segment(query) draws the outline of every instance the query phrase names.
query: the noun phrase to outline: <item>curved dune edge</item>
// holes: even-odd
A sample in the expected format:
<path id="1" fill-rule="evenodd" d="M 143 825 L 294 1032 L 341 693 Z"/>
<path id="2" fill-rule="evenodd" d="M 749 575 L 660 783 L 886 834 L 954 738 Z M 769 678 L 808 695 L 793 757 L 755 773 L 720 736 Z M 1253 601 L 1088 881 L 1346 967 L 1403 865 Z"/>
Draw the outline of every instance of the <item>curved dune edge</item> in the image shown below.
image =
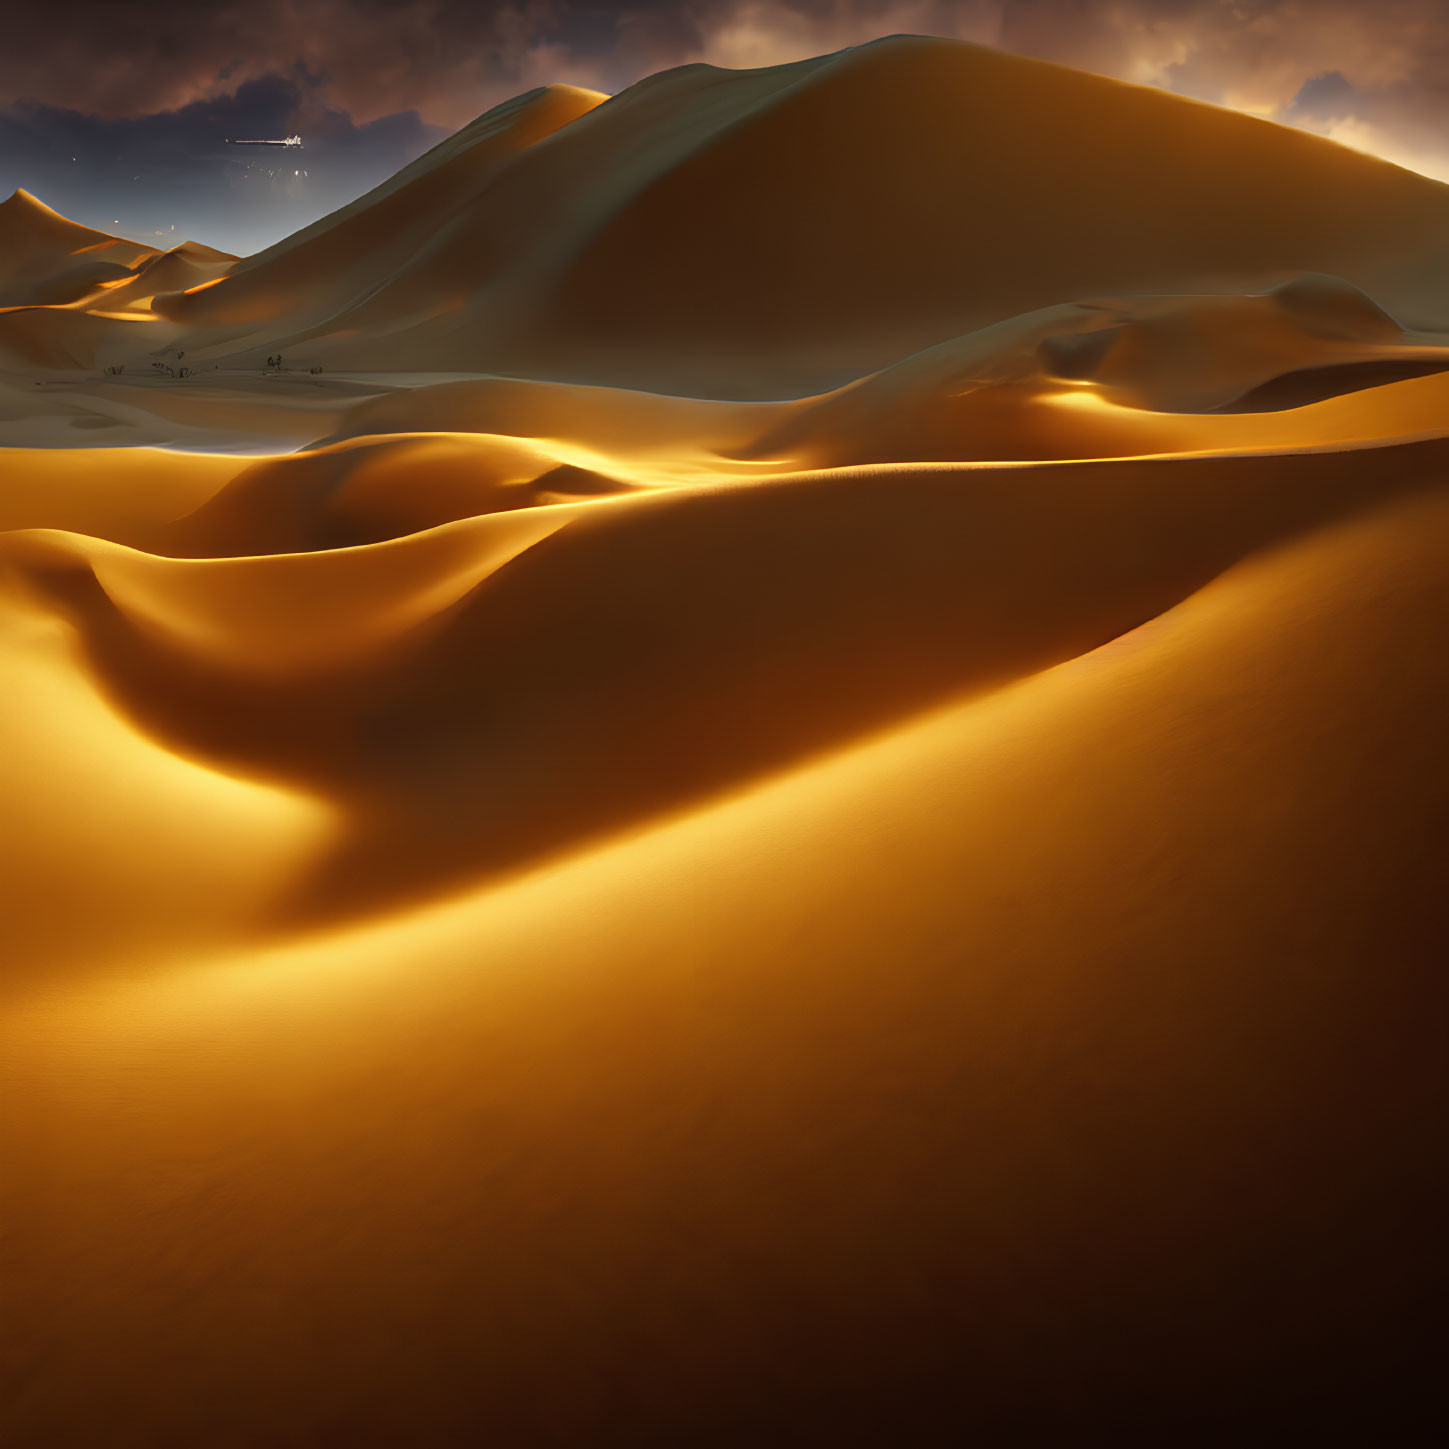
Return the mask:
<path id="1" fill-rule="evenodd" d="M 7 1161 L 40 1169 L 12 1224 L 45 1217 L 48 1246 L 8 1286 L 34 1332 L 68 1322 L 10 1404 L 22 1429 L 50 1422 L 49 1375 L 83 1375 L 98 1395 L 66 1422 L 96 1431 L 149 1412 L 148 1353 L 166 1356 L 173 1423 L 199 1426 L 231 1374 L 234 1334 L 248 1338 L 250 1392 L 227 1423 L 256 1433 L 296 1394 L 295 1355 L 305 1341 L 309 1412 L 369 1435 L 584 1434 L 595 1421 L 587 1392 L 559 1407 L 515 1388 L 551 1377 L 564 1350 L 574 1386 L 638 1386 L 611 1433 L 687 1433 L 702 1397 L 717 1401 L 725 1430 L 767 1418 L 773 1433 L 836 1420 L 809 1392 L 855 1375 L 854 1411 L 911 1425 L 923 1343 L 986 1364 L 969 1420 L 980 1433 L 1091 1422 L 1129 1433 L 1166 1422 L 1180 1392 L 1211 1394 L 1218 1421 L 1299 1422 L 1319 1391 L 1322 1356 L 1352 1361 L 1364 1390 L 1390 1391 L 1409 1367 L 1383 1339 L 1420 1293 L 1419 1269 L 1400 1257 L 1341 1260 L 1332 1279 L 1299 1277 L 1297 1266 L 1346 1213 L 1363 1233 L 1416 1234 L 1426 1065 L 1439 1057 L 1425 1006 L 1441 995 L 1434 920 L 1418 911 L 1441 809 L 1438 729 L 1421 704 L 1443 685 L 1443 658 L 1422 625 L 1444 617 L 1445 502 L 1440 495 L 1388 508 L 1240 567 L 1144 631 L 980 703 L 959 705 L 746 794 L 479 898 L 358 933 L 186 962 L 145 980 L 59 992 L 14 1017 L 6 1058 L 27 1110 L 6 1115 Z M 356 1334 L 356 1322 L 419 1313 L 465 1338 L 497 1371 L 484 1378 L 425 1343 Z M 226 1187 L 204 1219 L 160 1167 L 199 1133 Z M 67 1061 L 93 1083 L 126 1079 L 125 1093 L 58 1097 L 31 1089 Z M 118 1271 L 138 1217 L 165 1229 L 166 1262 Z M 679 1285 L 700 1307 L 682 1352 L 666 1285 Z M 928 1297 L 900 1275 L 900 1253 L 933 1263 Z M 62 1309 L 48 1293 L 59 1254 L 77 1287 Z M 1288 1285 L 1264 1314 L 1262 1274 Z M 788 1391 L 765 1370 L 789 1351 Z M 1337 827 L 1356 819 L 1375 848 Z M 1242 1191 L 1269 1176 L 1271 1198 Z"/>
<path id="2" fill-rule="evenodd" d="M 261 463 L 152 454 L 159 478 L 186 479 L 199 489 L 189 500 L 149 489 L 152 518 L 108 517 L 116 502 L 72 469 L 57 491 L 78 525 L 117 536 L 21 527 L 0 537 L 16 637 L 50 639 L 50 672 L 94 693 L 128 739 L 137 733 L 169 757 L 313 802 L 334 827 L 255 920 L 261 936 L 387 912 L 530 867 L 656 817 L 692 808 L 959 695 L 980 694 L 1103 645 L 1163 613 L 1248 555 L 1441 483 L 1449 439 L 1283 455 L 1174 457 L 1018 467 L 893 467 L 828 470 L 725 485 L 620 489 L 593 475 L 541 495 L 525 448 L 521 482 L 492 482 L 479 471 L 471 435 L 374 439 Z M 83 967 L 46 898 L 18 890 L 8 909 L 37 958 Z M 26 771 L 12 786 L 44 820 L 46 798 L 66 798 L 64 735 L 52 771 Z M 80 887 L 92 923 L 113 907 L 105 869 Z M 460 489 L 513 491 L 489 513 L 458 507 Z M 48 710 L 16 699 L 17 727 L 49 733 Z M 117 935 L 115 955 L 145 950 Z"/>

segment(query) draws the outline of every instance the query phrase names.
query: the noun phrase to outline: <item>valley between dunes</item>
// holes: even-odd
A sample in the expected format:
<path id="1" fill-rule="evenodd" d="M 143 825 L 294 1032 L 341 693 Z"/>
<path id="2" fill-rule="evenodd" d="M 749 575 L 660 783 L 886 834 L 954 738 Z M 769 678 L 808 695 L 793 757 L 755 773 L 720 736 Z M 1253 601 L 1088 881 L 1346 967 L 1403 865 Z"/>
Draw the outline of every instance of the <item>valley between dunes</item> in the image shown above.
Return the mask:
<path id="1" fill-rule="evenodd" d="M 1449 187 L 1314 137 L 1169 95 L 963 44 L 902 37 L 760 72 L 684 66 L 612 97 L 549 86 L 488 113 L 360 201 L 252 258 L 189 243 L 163 253 L 76 225 L 22 191 L 0 206 L 0 776 L 4 798 L 0 1437 L 19 1446 L 1219 1444 L 1343 1432 L 1403 1444 L 1439 1377 L 1444 1191 L 1449 658 Z"/>

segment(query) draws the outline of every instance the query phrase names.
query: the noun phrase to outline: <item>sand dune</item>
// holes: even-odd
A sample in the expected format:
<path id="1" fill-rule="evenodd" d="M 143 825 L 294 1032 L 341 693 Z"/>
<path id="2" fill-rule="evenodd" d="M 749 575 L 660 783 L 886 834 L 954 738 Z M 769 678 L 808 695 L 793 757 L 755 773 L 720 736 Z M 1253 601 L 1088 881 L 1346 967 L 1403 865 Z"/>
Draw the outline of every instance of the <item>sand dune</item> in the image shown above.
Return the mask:
<path id="1" fill-rule="evenodd" d="M 400 268 L 421 251 L 486 189 L 516 155 L 564 126 L 604 99 L 600 93 L 553 85 L 500 106 L 436 147 L 419 161 L 356 202 L 235 267 L 222 284 L 204 291 L 180 287 L 156 300 L 156 312 L 193 325 L 198 321 L 230 329 L 221 348 L 234 348 L 237 339 L 262 333 L 268 340 L 294 333 L 305 320 L 327 320 L 365 302 Z"/>
<path id="2" fill-rule="evenodd" d="M 968 46 L 901 38 L 788 67 L 665 72 L 613 98 L 552 86 L 492 111 L 360 201 L 251 259 L 188 243 L 163 253 L 80 229 L 21 192 L 1 209 L 0 497 L 4 975 L 0 1433 L 17 1446 L 1043 1444 L 1406 1441 L 1436 1377 L 1444 1107 L 1446 552 L 1449 547 L 1449 188 L 1309 136 L 1187 101 Z"/>
<path id="3" fill-rule="evenodd" d="M 1449 248 L 1449 206 L 1442 186 L 1299 133 L 1166 95 L 966 46 L 902 39 L 770 71 L 730 74 L 699 66 L 644 82 L 519 156 L 481 197 L 362 307 L 306 340 L 322 361 L 381 357 L 370 331 L 384 326 L 392 358 L 715 395 L 768 396 L 821 390 L 957 334 L 1042 306 L 1120 292 L 1253 291 L 1306 271 L 1336 275 L 1366 289 L 1401 320 L 1418 327 L 1449 324 L 1442 265 Z M 849 168 L 851 186 L 837 186 L 835 166 Z"/>
<path id="4" fill-rule="evenodd" d="M 18 190 L 0 206 L 0 307 L 70 303 L 98 286 L 126 277 L 132 268 L 156 256 L 156 249 L 70 222 L 24 190 Z"/>
<path id="5" fill-rule="evenodd" d="M 376 929 L 177 963 L 145 979 L 36 1004 L 13 1021 L 10 1071 L 83 1083 L 81 1092 L 27 1093 L 8 1149 L 38 1183 L 10 1220 L 34 1242 L 9 1291 L 30 1323 L 57 1327 L 54 1282 L 67 1283 L 65 1328 L 30 1349 L 19 1409 L 55 1423 L 52 1373 L 93 1388 L 65 1421 L 126 1444 L 224 1435 L 263 1441 L 275 1424 L 317 1421 L 358 1442 L 682 1442 L 703 1433 L 722 1443 L 940 1432 L 935 1383 L 973 1387 L 955 1420 L 987 1439 L 1070 1437 L 1104 1423 L 1118 1440 L 1210 1443 L 1238 1427 L 1321 1422 L 1328 1364 L 1335 1431 L 1399 1433 L 1433 1341 L 1411 1334 L 1441 1204 L 1426 1146 L 1441 1126 L 1440 979 L 1424 901 L 1436 893 L 1439 727 L 1424 705 L 1442 686 L 1442 654 L 1423 621 L 1443 618 L 1443 501 L 1376 516 L 1228 575 L 1143 634 L 1034 678 L 995 701 L 957 706 L 763 788 L 517 883 Z"/>
<path id="6" fill-rule="evenodd" d="M 611 99 L 565 87 L 547 87 L 489 113 L 375 193 L 207 285 L 161 294 L 154 310 L 186 326 L 186 349 L 208 361 L 254 364 L 279 349 L 328 368 L 485 371 L 716 397 L 780 397 L 825 391 L 931 345 L 1045 306 L 1144 293 L 1255 293 L 1318 272 L 1362 288 L 1399 323 L 1423 330 L 1449 326 L 1443 264 L 1449 253 L 1449 206 L 1443 186 L 1311 136 L 1172 96 L 974 47 L 901 37 L 816 60 L 749 73 L 694 66 L 656 76 Z M 1307 299 L 1319 321 L 1332 304 Z"/>
<path id="7" fill-rule="evenodd" d="M 229 271 L 237 261 L 237 257 L 192 241 L 185 241 L 170 250 L 144 260 L 118 284 L 113 284 L 77 300 L 76 304 L 87 308 L 102 307 L 109 315 L 132 309 L 140 317 L 152 312 L 155 299 L 174 291 L 203 285 Z"/>

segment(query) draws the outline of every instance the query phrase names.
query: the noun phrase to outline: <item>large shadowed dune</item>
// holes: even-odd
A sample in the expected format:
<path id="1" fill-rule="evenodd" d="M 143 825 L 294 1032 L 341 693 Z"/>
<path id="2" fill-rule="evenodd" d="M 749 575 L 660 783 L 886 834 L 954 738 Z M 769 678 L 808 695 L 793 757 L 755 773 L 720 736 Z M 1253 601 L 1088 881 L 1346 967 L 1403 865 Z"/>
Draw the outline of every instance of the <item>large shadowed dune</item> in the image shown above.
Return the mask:
<path id="1" fill-rule="evenodd" d="M 647 79 L 491 167 L 476 196 L 450 181 L 457 205 L 424 247 L 396 269 L 379 257 L 371 295 L 289 341 L 336 365 L 446 365 L 721 396 L 777 396 L 825 389 L 954 335 L 1047 305 L 1123 293 L 1259 290 L 1305 271 L 1342 277 L 1367 291 L 1402 322 L 1417 327 L 1449 324 L 1443 265 L 1449 253 L 1449 188 L 1319 138 L 1166 94 L 964 44 L 901 36 L 816 61 L 739 74 L 696 65 Z M 177 312 L 200 324 L 234 320 L 228 299 L 284 290 L 298 255 L 285 250 Z M 489 128 L 476 144 L 486 155 L 500 133 Z M 466 165 L 460 155 L 438 159 L 437 172 Z"/>
<path id="2" fill-rule="evenodd" d="M 603 101 L 603 95 L 574 87 L 550 85 L 497 107 L 355 202 L 237 265 L 217 287 L 198 292 L 182 286 L 157 297 L 154 310 L 175 320 L 227 325 L 243 336 L 266 329 L 283 336 L 307 320 L 328 319 L 364 303 L 406 265 L 480 196 L 516 155 Z"/>

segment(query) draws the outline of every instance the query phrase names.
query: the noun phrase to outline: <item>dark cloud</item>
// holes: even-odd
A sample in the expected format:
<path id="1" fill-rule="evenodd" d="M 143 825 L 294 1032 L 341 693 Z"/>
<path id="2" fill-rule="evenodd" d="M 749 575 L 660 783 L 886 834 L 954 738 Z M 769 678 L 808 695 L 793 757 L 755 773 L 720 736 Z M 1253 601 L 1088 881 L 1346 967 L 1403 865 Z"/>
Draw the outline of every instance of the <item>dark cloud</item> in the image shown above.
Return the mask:
<path id="1" fill-rule="evenodd" d="M 459 126 L 490 104 L 538 83 L 540 68 L 606 70 L 623 85 L 651 45 L 687 34 L 670 6 L 643 6 L 636 12 L 593 0 L 524 0 L 480 5 L 464 0 L 211 0 L 182 7 L 117 0 L 72 0 L 56 5 L 5 2 L 6 44 L 0 51 L 0 103 L 27 98 L 58 106 L 82 108 L 110 118 L 171 110 L 268 74 L 291 74 L 298 65 L 325 81 L 332 104 L 364 120 L 404 109 L 419 109 L 431 122 Z"/>
<path id="2" fill-rule="evenodd" d="M 1284 115 L 1296 124 L 1305 121 L 1332 121 L 1343 116 L 1352 114 L 1363 106 L 1363 97 L 1341 71 L 1333 70 L 1313 77 L 1306 81 L 1285 110 Z"/>
<path id="3" fill-rule="evenodd" d="M 795 60 L 899 31 L 950 36 L 1072 64 L 1305 126 L 1428 171 L 1449 177 L 1449 5 L 1442 0 L 621 0 L 212 0 L 179 8 L 126 0 L 72 0 L 54 4 L 0 0 L 6 43 L 0 50 L 0 175 L 11 179 L 40 155 L 62 152 L 69 133 L 137 160 L 153 138 L 155 166 L 218 116 L 231 128 L 288 110 L 281 127 L 308 135 L 309 162 L 333 146 L 334 178 L 313 188 L 330 196 L 421 149 L 438 128 L 453 129 L 510 95 L 554 80 L 614 91 L 655 70 L 695 60 L 740 68 Z M 215 190 L 215 179 L 192 168 L 192 185 Z"/>

